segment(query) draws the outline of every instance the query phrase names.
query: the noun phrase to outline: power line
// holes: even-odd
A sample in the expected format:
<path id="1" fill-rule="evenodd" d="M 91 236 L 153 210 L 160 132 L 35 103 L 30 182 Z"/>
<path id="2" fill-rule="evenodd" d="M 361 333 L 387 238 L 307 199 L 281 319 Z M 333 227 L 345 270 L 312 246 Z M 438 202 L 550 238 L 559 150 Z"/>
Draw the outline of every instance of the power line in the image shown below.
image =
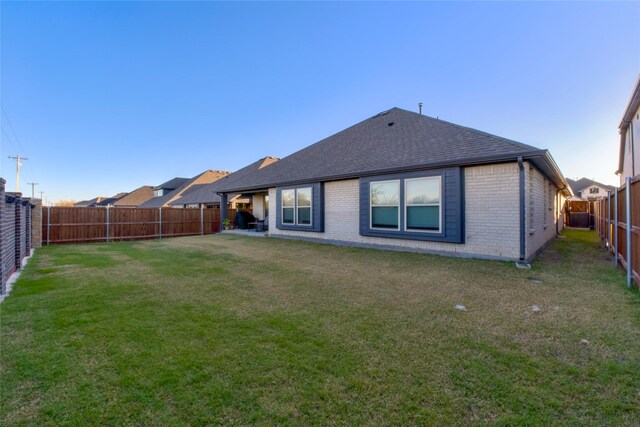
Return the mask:
<path id="1" fill-rule="evenodd" d="M 0 107 L 7 121 L 14 136 L 20 147 L 23 152 L 26 151 L 22 145 L 20 140 L 17 135 L 17 134 L 14 129 L 6 111 L 3 106 L 3 105 L 0 104 Z"/>

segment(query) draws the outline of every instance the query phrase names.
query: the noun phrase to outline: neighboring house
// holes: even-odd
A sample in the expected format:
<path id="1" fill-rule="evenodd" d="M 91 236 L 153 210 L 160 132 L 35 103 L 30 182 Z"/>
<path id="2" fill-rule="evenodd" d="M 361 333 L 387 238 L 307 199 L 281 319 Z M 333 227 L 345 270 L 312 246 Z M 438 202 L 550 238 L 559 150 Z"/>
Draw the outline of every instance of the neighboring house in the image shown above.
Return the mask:
<path id="1" fill-rule="evenodd" d="M 102 200 L 95 205 L 98 207 L 109 207 L 113 206 L 113 204 L 128 194 L 129 193 L 123 192 L 122 192 L 110 197 L 106 198 Z"/>
<path id="2" fill-rule="evenodd" d="M 217 194 L 221 186 L 227 186 L 231 183 L 245 179 L 264 168 L 278 161 L 278 158 L 267 156 L 237 171 L 227 175 L 212 183 L 192 186 L 191 188 L 184 192 L 182 196 L 170 203 L 171 207 L 194 208 L 199 208 L 202 206 L 209 208 L 216 208 L 220 206 L 220 196 Z M 264 219 L 268 212 L 268 196 L 258 195 L 249 195 L 233 194 L 228 197 L 228 206 L 232 208 L 252 208 L 259 219 Z"/>
<path id="3" fill-rule="evenodd" d="M 568 178 L 566 179 L 574 195 L 586 201 L 588 201 L 607 197 L 609 191 L 614 192 L 615 187 L 597 182 L 586 178 L 581 178 L 577 180 L 573 180 Z"/>
<path id="4" fill-rule="evenodd" d="M 127 194 L 123 197 L 113 203 L 113 207 L 124 208 L 134 208 L 139 206 L 152 198 L 154 193 L 152 186 L 143 186 Z"/>
<path id="5" fill-rule="evenodd" d="M 640 173 L 640 148 L 636 145 L 640 143 L 640 77 L 639 75 L 619 126 L 620 139 L 619 154 L 619 165 L 616 174 L 620 176 L 620 185 L 624 184 L 627 177 L 633 178 Z"/>
<path id="6" fill-rule="evenodd" d="M 226 218 L 225 202 L 230 194 L 252 194 L 254 199 L 268 197 L 274 210 L 269 217 L 269 229 L 272 236 L 307 239 L 340 244 L 391 248 L 507 260 L 530 260 L 561 231 L 564 199 L 572 194 L 567 183 L 548 151 L 472 129 L 397 108 L 392 108 L 286 157 L 241 179 L 221 180 L 219 190 L 222 196 L 221 218 Z"/>
<path id="7" fill-rule="evenodd" d="M 78 202 L 73 205 L 75 207 L 96 207 L 102 200 L 106 199 L 106 197 L 100 196 L 95 198 Z"/>
<path id="8" fill-rule="evenodd" d="M 169 207 L 171 203 L 181 197 L 194 185 L 205 184 L 213 182 L 228 174 L 228 172 L 215 170 L 208 170 L 190 179 L 176 178 L 153 189 L 154 191 L 154 197 L 141 204 L 139 207 L 144 208 Z M 173 186 L 174 190 L 167 191 Z"/>

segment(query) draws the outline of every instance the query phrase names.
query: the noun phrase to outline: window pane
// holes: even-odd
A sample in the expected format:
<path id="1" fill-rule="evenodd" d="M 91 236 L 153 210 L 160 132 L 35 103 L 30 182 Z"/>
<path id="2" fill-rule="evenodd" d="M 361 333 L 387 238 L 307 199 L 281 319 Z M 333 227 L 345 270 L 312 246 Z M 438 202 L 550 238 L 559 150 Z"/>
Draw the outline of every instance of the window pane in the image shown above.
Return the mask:
<path id="1" fill-rule="evenodd" d="M 294 222 L 294 208 L 292 207 L 290 208 L 283 208 L 283 217 L 282 222 L 288 224 L 293 224 Z"/>
<path id="2" fill-rule="evenodd" d="M 298 190 L 297 188 L 298 207 L 307 207 L 311 206 L 311 188 L 299 188 Z"/>
<path id="3" fill-rule="evenodd" d="M 398 229 L 398 207 L 372 207 L 372 227 L 377 228 L 389 228 Z"/>
<path id="4" fill-rule="evenodd" d="M 406 205 L 419 204 L 439 204 L 440 200 L 440 177 L 432 177 L 428 178 L 406 180 Z"/>
<path id="5" fill-rule="evenodd" d="M 304 225 L 308 225 L 311 224 L 311 208 L 309 207 L 300 207 L 302 208 L 298 208 L 298 224 Z"/>
<path id="6" fill-rule="evenodd" d="M 440 215 L 439 206 L 407 206 L 407 222 L 406 227 L 407 229 L 428 230 L 439 230 Z"/>
<path id="7" fill-rule="evenodd" d="M 371 206 L 380 205 L 399 205 L 399 181 L 391 181 L 389 182 L 373 182 L 370 184 L 371 198 Z"/>
<path id="8" fill-rule="evenodd" d="M 295 190 L 291 189 L 292 190 L 282 190 L 282 206 L 290 207 L 294 207 L 295 205 Z"/>

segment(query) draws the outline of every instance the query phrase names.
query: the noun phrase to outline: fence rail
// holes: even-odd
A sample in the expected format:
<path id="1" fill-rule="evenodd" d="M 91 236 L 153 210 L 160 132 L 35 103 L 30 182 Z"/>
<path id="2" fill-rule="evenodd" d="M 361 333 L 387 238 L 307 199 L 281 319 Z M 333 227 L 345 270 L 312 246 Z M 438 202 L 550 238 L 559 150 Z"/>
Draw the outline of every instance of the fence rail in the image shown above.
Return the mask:
<path id="1" fill-rule="evenodd" d="M 210 234 L 220 232 L 220 209 L 137 208 L 77 207 L 48 207 L 43 209 L 42 228 L 43 242 L 47 244 L 134 240 Z M 229 209 L 229 217 L 232 222 L 235 216 L 235 209 Z"/>
<path id="2" fill-rule="evenodd" d="M 595 229 L 613 257 L 616 265 L 621 265 L 627 272 L 627 286 L 631 286 L 634 280 L 636 285 L 640 284 L 640 175 L 632 179 L 628 177 L 625 185 L 609 193 L 607 197 L 595 203 Z"/>

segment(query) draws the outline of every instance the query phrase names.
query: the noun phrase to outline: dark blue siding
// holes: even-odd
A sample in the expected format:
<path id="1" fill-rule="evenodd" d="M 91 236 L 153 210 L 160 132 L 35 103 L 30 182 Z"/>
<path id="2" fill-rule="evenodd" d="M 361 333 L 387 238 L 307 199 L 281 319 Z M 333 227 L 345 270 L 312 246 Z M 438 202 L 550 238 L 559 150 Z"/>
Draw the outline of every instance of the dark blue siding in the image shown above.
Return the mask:
<path id="1" fill-rule="evenodd" d="M 316 184 L 280 187 L 276 188 L 276 228 L 283 230 L 290 230 L 316 232 L 324 232 L 324 187 L 322 183 L 314 183 Z M 282 190 L 300 188 L 305 188 L 310 186 L 312 189 L 312 225 L 310 226 L 287 224 L 282 224 L 282 213 L 281 194 Z"/>
<path id="2" fill-rule="evenodd" d="M 366 236 L 457 243 L 464 243 L 464 172 L 462 168 L 456 167 L 445 169 L 368 177 L 360 178 L 360 234 Z M 441 176 L 442 182 L 442 229 L 440 233 L 432 233 L 404 231 L 404 180 L 410 178 L 426 177 Z M 370 229 L 370 202 L 369 185 L 372 181 L 387 180 L 394 180 L 398 178 L 401 182 L 400 189 L 401 200 L 400 231 Z"/>

